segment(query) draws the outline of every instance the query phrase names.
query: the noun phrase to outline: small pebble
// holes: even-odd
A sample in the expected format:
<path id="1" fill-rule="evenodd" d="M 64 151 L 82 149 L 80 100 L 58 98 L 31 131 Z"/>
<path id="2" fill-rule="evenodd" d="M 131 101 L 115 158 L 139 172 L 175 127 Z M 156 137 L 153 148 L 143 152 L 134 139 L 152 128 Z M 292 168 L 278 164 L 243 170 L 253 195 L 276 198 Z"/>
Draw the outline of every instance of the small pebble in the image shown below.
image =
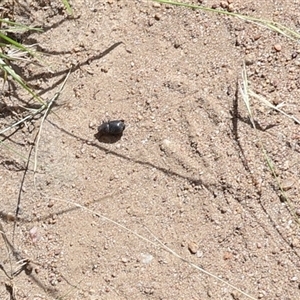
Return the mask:
<path id="1" fill-rule="evenodd" d="M 264 296 L 261 292 L 258 296 L 258 299 L 262 299 Z"/>
<path id="2" fill-rule="evenodd" d="M 124 257 L 121 259 L 122 263 L 127 263 L 128 262 L 128 258 Z"/>
<path id="3" fill-rule="evenodd" d="M 226 1 L 222 1 L 221 0 L 220 5 L 222 8 L 227 8 L 228 6 L 228 2 Z"/>
<path id="4" fill-rule="evenodd" d="M 167 152 L 172 146 L 172 144 L 170 140 L 166 139 L 164 139 L 160 145 L 160 150 L 164 152 Z"/>
<path id="5" fill-rule="evenodd" d="M 288 179 L 283 180 L 281 184 L 283 190 L 286 191 L 290 189 L 291 189 L 294 184 L 294 180 L 290 178 L 286 178 Z"/>
<path id="6" fill-rule="evenodd" d="M 200 250 L 199 249 L 196 253 L 196 256 L 199 258 L 203 257 L 203 252 Z"/>
<path id="7" fill-rule="evenodd" d="M 234 7 L 233 4 L 229 4 L 227 9 L 229 12 L 233 12 L 234 11 Z"/>
<path id="8" fill-rule="evenodd" d="M 292 247 L 295 248 L 300 248 L 300 240 L 298 238 L 294 238 L 292 242 Z"/>
<path id="9" fill-rule="evenodd" d="M 261 35 L 259 34 L 257 34 L 253 37 L 255 41 L 261 38 Z"/>
<path id="10" fill-rule="evenodd" d="M 52 279 L 50 282 L 50 283 L 52 286 L 56 286 L 58 282 L 56 279 Z"/>
<path id="11" fill-rule="evenodd" d="M 151 254 L 147 254 L 141 253 L 141 262 L 145 264 L 149 264 L 153 259 L 153 256 Z"/>
<path id="12" fill-rule="evenodd" d="M 37 227 L 34 227 L 29 230 L 29 235 L 31 239 L 34 244 L 40 239 L 40 235 L 39 235 Z"/>
<path id="13" fill-rule="evenodd" d="M 277 52 L 280 52 L 282 50 L 282 46 L 280 44 L 276 44 L 275 43 L 274 48 Z"/>
<path id="14" fill-rule="evenodd" d="M 249 53 L 251 54 L 247 54 L 245 58 L 245 62 L 246 66 L 249 66 L 254 64 L 256 59 L 256 57 L 254 53 Z"/>
<path id="15" fill-rule="evenodd" d="M 54 251 L 54 255 L 57 256 L 61 254 L 61 249 L 57 249 Z"/>
<path id="16" fill-rule="evenodd" d="M 191 254 L 196 254 L 198 250 L 199 247 L 198 247 L 197 243 L 196 243 L 192 241 L 193 242 L 189 242 L 188 247 L 189 250 Z"/>
<path id="17" fill-rule="evenodd" d="M 50 208 L 54 206 L 54 201 L 50 200 L 47 206 Z"/>
<path id="18" fill-rule="evenodd" d="M 159 21 L 161 19 L 161 15 L 159 14 L 155 14 L 155 17 L 154 15 L 155 20 Z"/>
<path id="19" fill-rule="evenodd" d="M 232 253 L 227 251 L 226 251 L 223 256 L 224 261 L 225 260 L 228 260 L 232 258 Z"/>
<path id="20" fill-rule="evenodd" d="M 15 215 L 11 213 L 7 213 L 6 218 L 7 221 L 15 221 Z"/>
<path id="21" fill-rule="evenodd" d="M 293 282 L 297 281 L 298 280 L 297 276 L 295 276 L 291 278 L 290 281 Z"/>

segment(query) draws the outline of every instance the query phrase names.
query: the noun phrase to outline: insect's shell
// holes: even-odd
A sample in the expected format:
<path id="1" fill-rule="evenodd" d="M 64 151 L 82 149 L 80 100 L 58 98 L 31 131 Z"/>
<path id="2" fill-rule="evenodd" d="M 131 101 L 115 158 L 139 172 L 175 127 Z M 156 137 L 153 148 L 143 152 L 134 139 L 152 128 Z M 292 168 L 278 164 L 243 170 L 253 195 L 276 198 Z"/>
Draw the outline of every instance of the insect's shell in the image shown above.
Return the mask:
<path id="1" fill-rule="evenodd" d="M 98 132 L 102 135 L 114 135 L 112 136 L 120 135 L 122 134 L 125 128 L 125 125 L 124 120 L 112 120 L 114 121 L 110 121 L 102 123 L 98 128 Z"/>

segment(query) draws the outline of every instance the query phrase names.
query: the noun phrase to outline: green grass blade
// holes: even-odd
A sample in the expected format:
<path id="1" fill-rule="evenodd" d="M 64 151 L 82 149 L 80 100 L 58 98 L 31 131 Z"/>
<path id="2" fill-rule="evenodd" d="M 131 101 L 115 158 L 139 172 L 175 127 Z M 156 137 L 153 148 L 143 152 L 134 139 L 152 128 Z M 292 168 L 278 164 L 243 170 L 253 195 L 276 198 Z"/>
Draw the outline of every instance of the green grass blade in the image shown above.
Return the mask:
<path id="1" fill-rule="evenodd" d="M 283 35 L 293 40 L 300 40 L 300 33 L 297 32 L 279 23 L 254 17 L 244 15 L 223 10 L 214 9 L 202 6 L 195 5 L 184 3 L 174 1 L 164 0 L 153 0 L 151 1 L 172 5 L 186 7 L 194 9 L 199 9 L 203 11 L 205 11 L 226 15 L 236 17 L 242 19 L 242 20 L 252 22 L 260 26 L 266 27 L 271 30 Z"/>
<path id="2" fill-rule="evenodd" d="M 5 19 L 0 18 L 0 23 L 4 23 L 10 25 L 10 27 L 6 28 L 2 28 L 1 27 L 0 32 L 16 32 L 33 31 L 37 31 L 41 32 L 44 31 L 40 28 L 28 26 Z"/>
<path id="3" fill-rule="evenodd" d="M 68 1 L 66 0 L 62 0 L 63 3 L 66 9 L 68 14 L 71 15 L 73 15 L 73 11 Z"/>
<path id="4" fill-rule="evenodd" d="M 16 73 L 15 72 L 5 61 L 0 58 L 0 67 L 4 72 L 8 74 L 17 82 L 28 92 L 37 100 L 41 103 L 45 105 L 44 101 L 28 87 L 21 77 Z"/>
<path id="5" fill-rule="evenodd" d="M 23 45 L 12 39 L 8 37 L 4 34 L 0 32 L 0 39 L 2 39 L 8 42 L 8 44 L 13 46 L 17 49 L 22 50 L 28 53 L 32 56 L 34 57 L 35 56 L 33 52 L 29 49 Z"/>
<path id="6" fill-rule="evenodd" d="M 26 156 L 15 150 L 13 148 L 6 145 L 3 140 L 0 140 L 0 147 L 4 147 L 6 148 L 10 151 L 14 153 L 25 161 L 25 162 L 29 160 L 28 159 Z M 31 160 L 29 161 L 33 164 L 34 162 Z"/>

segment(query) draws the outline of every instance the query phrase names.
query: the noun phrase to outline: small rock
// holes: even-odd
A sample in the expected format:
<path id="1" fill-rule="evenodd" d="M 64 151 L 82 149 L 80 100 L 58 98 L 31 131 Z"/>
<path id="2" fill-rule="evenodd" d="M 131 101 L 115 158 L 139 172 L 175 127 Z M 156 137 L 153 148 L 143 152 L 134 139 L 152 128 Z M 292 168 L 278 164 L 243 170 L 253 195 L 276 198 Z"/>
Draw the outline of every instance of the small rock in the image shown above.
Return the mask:
<path id="1" fill-rule="evenodd" d="M 227 8 L 228 6 L 228 2 L 226 1 L 222 1 L 221 0 L 220 5 L 222 8 Z"/>
<path id="2" fill-rule="evenodd" d="M 191 253 L 192 254 L 196 254 L 199 248 L 197 244 L 198 243 L 191 241 L 193 242 L 189 242 L 188 247 L 188 248 Z"/>
<path id="3" fill-rule="evenodd" d="M 50 200 L 47 206 L 50 208 L 54 206 L 54 201 Z"/>
<path id="4" fill-rule="evenodd" d="M 147 254 L 141 253 L 141 262 L 145 264 L 149 264 L 153 259 L 153 256 L 151 254 Z"/>
<path id="5" fill-rule="evenodd" d="M 294 238 L 292 242 L 292 247 L 295 248 L 300 248 L 300 240 L 298 238 Z"/>
<path id="6" fill-rule="evenodd" d="M 225 260 L 228 260 L 232 258 L 232 253 L 227 251 L 226 251 L 223 256 L 224 261 Z"/>
<path id="7" fill-rule="evenodd" d="M 233 4 L 229 4 L 227 9 L 229 12 L 233 12 L 234 11 L 234 7 Z"/>
<path id="8" fill-rule="evenodd" d="M 246 67 L 247 66 L 253 65 L 256 59 L 256 57 L 254 53 L 253 53 L 246 55 L 245 60 Z"/>
<path id="9" fill-rule="evenodd" d="M 15 221 L 16 217 L 15 219 L 15 215 L 9 212 L 8 214 L 7 212 L 6 219 L 8 221 Z"/>
<path id="10" fill-rule="evenodd" d="M 283 190 L 286 191 L 290 189 L 291 189 L 294 184 L 295 181 L 291 178 L 286 178 L 288 179 L 283 180 L 281 184 Z"/>
<path id="11" fill-rule="evenodd" d="M 293 282 L 297 281 L 299 279 L 297 278 L 299 277 L 295 276 L 291 278 L 290 281 Z"/>
<path id="12" fill-rule="evenodd" d="M 172 148 L 172 144 L 170 140 L 166 139 L 164 139 L 160 145 L 160 150 L 164 152 L 168 152 L 169 149 Z M 172 150 L 171 152 L 173 152 Z"/>
<path id="13" fill-rule="evenodd" d="M 58 249 L 54 250 L 54 255 L 56 256 L 60 255 L 62 251 L 60 250 L 62 249 Z"/>
<path id="14" fill-rule="evenodd" d="M 227 208 L 225 207 L 221 207 L 220 210 L 221 213 L 224 214 L 227 212 Z"/>
<path id="15" fill-rule="evenodd" d="M 258 294 L 258 299 L 261 299 L 265 296 L 261 293 Z"/>
<path id="16" fill-rule="evenodd" d="M 155 20 L 159 21 L 161 19 L 161 15 L 159 14 L 155 14 L 155 17 L 154 15 Z"/>
<path id="17" fill-rule="evenodd" d="M 121 262 L 125 264 L 128 263 L 128 258 L 124 257 L 122 257 L 121 261 L 123 261 Z"/>
<path id="18" fill-rule="evenodd" d="M 258 34 L 254 35 L 253 39 L 256 41 L 261 38 L 261 34 Z"/>
<path id="19" fill-rule="evenodd" d="M 151 26 L 149 27 L 153 26 L 154 22 L 154 20 L 153 19 L 149 19 L 148 22 L 148 26 Z"/>
<path id="20" fill-rule="evenodd" d="M 276 44 L 275 43 L 274 48 L 277 52 L 280 52 L 282 50 L 282 46 L 280 44 Z"/>
<path id="21" fill-rule="evenodd" d="M 281 99 L 279 98 L 274 97 L 272 101 L 275 106 L 276 106 L 281 103 Z"/>
<path id="22" fill-rule="evenodd" d="M 201 258 L 203 255 L 203 251 L 199 250 L 196 252 L 196 256 L 199 258 Z"/>
<path id="23" fill-rule="evenodd" d="M 108 73 L 108 68 L 107 67 L 103 67 L 99 70 L 104 73 Z"/>
<path id="24" fill-rule="evenodd" d="M 31 239 L 34 244 L 40 239 L 40 235 L 39 235 L 37 227 L 34 227 L 29 230 L 29 235 Z"/>

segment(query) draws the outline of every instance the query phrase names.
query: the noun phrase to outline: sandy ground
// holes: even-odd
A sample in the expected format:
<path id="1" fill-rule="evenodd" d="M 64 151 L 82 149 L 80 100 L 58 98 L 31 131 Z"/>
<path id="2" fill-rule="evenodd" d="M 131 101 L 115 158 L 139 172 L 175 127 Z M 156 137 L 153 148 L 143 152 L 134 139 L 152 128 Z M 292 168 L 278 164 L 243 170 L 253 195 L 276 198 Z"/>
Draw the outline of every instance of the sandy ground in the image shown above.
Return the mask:
<path id="1" fill-rule="evenodd" d="M 42 127 L 38 149 L 36 136 L 42 120 L 40 116 L 3 134 L 0 152 L 1 224 L 0 299 L 164 299 L 300 299 L 299 155 L 300 149 L 299 125 L 295 121 L 267 107 L 259 100 L 251 97 L 251 108 L 256 129 L 252 125 L 240 91 L 244 61 L 251 89 L 296 118 L 300 119 L 300 44 L 265 28 L 232 17 L 145 1 L 119 1 L 71 0 L 75 18 L 68 17 L 60 1 L 28 1 L 15 3 L 14 10 L 8 9 L 17 21 L 44 28 L 44 33 L 33 33 L 20 37 L 24 44 L 36 44 L 45 65 L 22 63 L 17 69 L 42 98 L 49 101 L 59 89 L 71 67 L 71 72 L 63 91 L 54 104 Z M 298 1 L 204 1 L 193 3 L 276 21 L 300 32 L 300 13 Z M 15 86 L 6 82 L 1 92 L 0 125 L 2 129 L 29 113 L 20 108 L 32 103 L 28 95 Z M 126 127 L 121 137 L 102 139 L 96 135 L 98 126 L 105 120 L 125 120 Z M 274 169 L 274 175 L 267 164 L 263 148 Z M 34 174 L 34 156 L 37 149 L 37 169 Z M 164 245 L 185 259 L 168 252 Z M 202 272 L 190 263 L 217 277 Z"/>

